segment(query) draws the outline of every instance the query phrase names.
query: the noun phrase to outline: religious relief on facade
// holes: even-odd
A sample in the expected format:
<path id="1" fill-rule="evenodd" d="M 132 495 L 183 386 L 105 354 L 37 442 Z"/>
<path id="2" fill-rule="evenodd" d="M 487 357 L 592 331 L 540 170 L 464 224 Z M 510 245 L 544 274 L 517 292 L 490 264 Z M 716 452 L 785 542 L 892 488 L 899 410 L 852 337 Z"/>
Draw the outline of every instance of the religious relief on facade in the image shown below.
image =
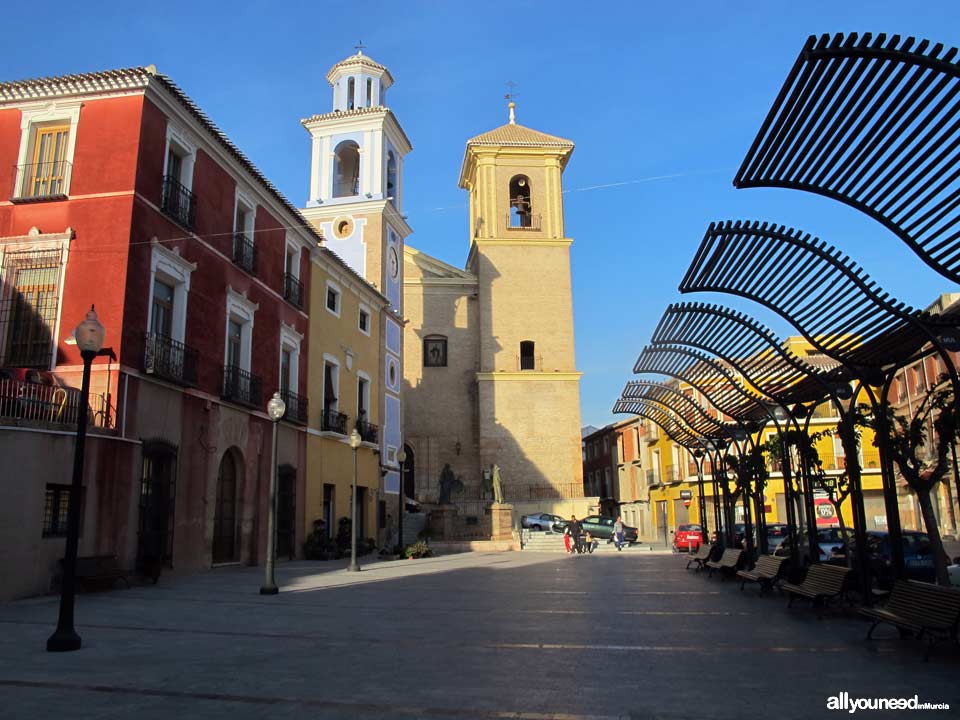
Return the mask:
<path id="1" fill-rule="evenodd" d="M 464 487 L 462 479 L 454 474 L 449 464 L 445 464 L 439 479 L 439 486 L 440 490 L 438 502 L 441 505 L 446 505 L 451 503 L 451 494 L 454 492 L 461 492 Z"/>

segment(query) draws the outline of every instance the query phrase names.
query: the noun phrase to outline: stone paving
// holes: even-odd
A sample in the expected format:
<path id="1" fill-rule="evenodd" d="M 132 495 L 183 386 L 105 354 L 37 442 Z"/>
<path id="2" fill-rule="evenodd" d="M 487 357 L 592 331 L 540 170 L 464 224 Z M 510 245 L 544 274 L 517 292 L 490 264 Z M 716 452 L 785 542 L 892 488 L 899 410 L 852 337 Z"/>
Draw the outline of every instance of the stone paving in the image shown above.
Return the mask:
<path id="1" fill-rule="evenodd" d="M 784 599 L 684 570 L 682 557 L 625 553 L 599 556 L 561 556 L 528 552 L 447 556 L 423 560 L 373 563 L 356 575 L 333 563 L 288 563 L 280 566 L 281 595 L 261 597 L 259 568 L 222 568 L 191 578 L 162 578 L 159 585 L 79 595 L 76 620 L 85 645 L 78 653 L 48 654 L 43 647 L 56 622 L 56 597 L 0 604 L 0 717 L 5 718 L 490 718 L 590 720 L 601 718 L 812 718 L 839 714 L 827 710 L 827 698 L 845 690 L 853 697 L 902 697 L 952 705 L 951 711 L 928 713 L 933 717 L 956 717 L 960 708 L 960 651 L 943 645 L 926 664 L 917 643 L 900 641 L 891 628 L 879 642 L 865 642 L 866 623 L 842 611 L 829 612 L 822 620 L 802 602 L 787 611 Z M 862 711 L 856 714 L 882 718 L 886 713 Z"/>

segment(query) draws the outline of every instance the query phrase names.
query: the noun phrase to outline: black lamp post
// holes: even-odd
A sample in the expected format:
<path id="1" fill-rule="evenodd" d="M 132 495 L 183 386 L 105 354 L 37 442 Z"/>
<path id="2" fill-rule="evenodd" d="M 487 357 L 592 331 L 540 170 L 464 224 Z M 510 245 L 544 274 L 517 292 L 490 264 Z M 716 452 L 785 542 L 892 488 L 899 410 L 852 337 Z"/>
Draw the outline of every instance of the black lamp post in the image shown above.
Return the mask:
<path id="1" fill-rule="evenodd" d="M 398 495 L 399 496 L 398 531 L 398 539 L 399 553 L 402 557 L 404 548 L 403 537 L 403 517 L 405 509 L 404 467 L 406 456 L 405 450 L 401 448 L 397 456 L 399 463 L 400 471 Z"/>
<path id="2" fill-rule="evenodd" d="M 73 473 L 68 506 L 68 526 L 61 587 L 61 597 L 57 628 L 47 641 L 47 650 L 51 652 L 66 652 L 80 649 L 82 642 L 74 627 L 75 575 L 78 545 L 85 442 L 87 422 L 90 375 L 92 362 L 101 350 L 105 337 L 105 329 L 98 320 L 93 305 L 86 318 L 73 332 L 84 363 L 80 396 L 78 406 L 77 433 L 75 445 Z"/>
<path id="3" fill-rule="evenodd" d="M 268 402 L 267 412 L 272 422 L 272 438 L 271 471 L 269 491 L 267 553 L 264 583 L 260 589 L 260 595 L 273 595 L 279 592 L 275 579 L 276 539 L 277 489 L 278 482 L 277 473 L 277 453 L 278 423 L 286 411 L 286 407 L 278 390 Z"/>
<path id="4" fill-rule="evenodd" d="M 351 432 L 349 438 L 349 443 L 353 453 L 353 477 L 351 511 L 351 559 L 348 571 L 356 572 L 361 569 L 357 562 L 356 544 L 357 538 L 356 513 L 357 499 L 357 451 L 361 444 L 362 439 L 358 431 L 354 428 Z"/>

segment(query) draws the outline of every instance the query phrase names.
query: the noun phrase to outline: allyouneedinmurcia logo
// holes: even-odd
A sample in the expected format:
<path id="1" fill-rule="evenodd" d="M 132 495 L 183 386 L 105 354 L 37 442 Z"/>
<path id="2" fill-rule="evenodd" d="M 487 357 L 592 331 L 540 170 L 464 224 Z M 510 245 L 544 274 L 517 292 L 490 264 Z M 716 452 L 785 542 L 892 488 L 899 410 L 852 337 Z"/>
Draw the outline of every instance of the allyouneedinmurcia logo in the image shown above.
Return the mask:
<path id="1" fill-rule="evenodd" d="M 949 710 L 949 703 L 939 703 L 921 702 L 916 694 L 910 698 L 853 698 L 847 691 L 842 691 L 836 695 L 827 698 L 827 710 L 845 711 L 852 714 L 862 710 Z"/>

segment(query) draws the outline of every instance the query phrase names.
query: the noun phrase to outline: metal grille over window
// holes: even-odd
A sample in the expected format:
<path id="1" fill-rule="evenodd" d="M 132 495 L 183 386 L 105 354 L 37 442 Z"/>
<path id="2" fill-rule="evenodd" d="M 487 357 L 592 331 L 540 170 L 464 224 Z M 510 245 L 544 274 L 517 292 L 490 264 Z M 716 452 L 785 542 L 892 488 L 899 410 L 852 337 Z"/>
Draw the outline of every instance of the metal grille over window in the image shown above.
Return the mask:
<path id="1" fill-rule="evenodd" d="M 428 337 L 424 339 L 424 345 L 423 362 L 425 367 L 447 367 L 447 338 L 443 337 Z"/>
<path id="2" fill-rule="evenodd" d="M 0 330 L 3 340 L 2 364 L 8 366 L 50 368 L 53 346 L 53 332 L 58 310 L 61 267 L 61 250 L 57 250 L 13 252 L 5 253 L 0 275 L 4 287 L 0 309 Z"/>

